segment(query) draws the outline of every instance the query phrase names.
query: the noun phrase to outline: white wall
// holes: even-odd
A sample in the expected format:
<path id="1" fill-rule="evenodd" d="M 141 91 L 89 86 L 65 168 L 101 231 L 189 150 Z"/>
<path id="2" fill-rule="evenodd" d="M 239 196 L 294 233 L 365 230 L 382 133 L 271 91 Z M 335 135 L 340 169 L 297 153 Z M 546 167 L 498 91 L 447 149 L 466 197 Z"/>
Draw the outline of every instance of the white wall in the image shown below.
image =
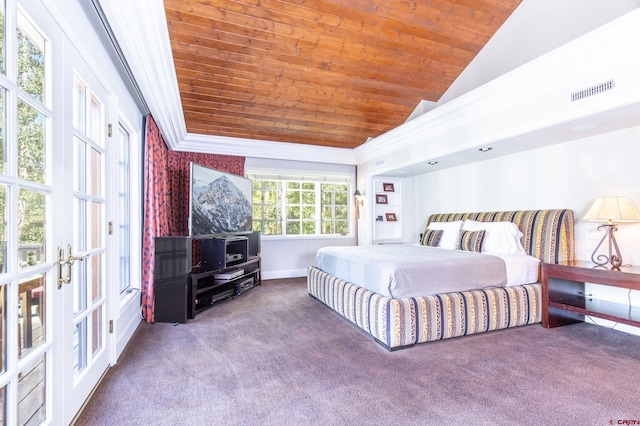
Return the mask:
<path id="1" fill-rule="evenodd" d="M 628 196 L 640 209 L 640 126 L 506 156 L 413 177 L 414 187 L 419 188 L 414 199 L 417 218 L 412 232 L 419 233 L 428 215 L 433 213 L 510 210 L 566 208 L 572 209 L 576 217 L 576 258 L 587 261 L 601 236 L 594 225 L 582 221 L 582 217 L 596 198 L 604 196 Z M 640 265 L 640 224 L 621 224 L 616 235 L 625 264 Z M 628 304 L 628 291 L 613 291 L 601 286 L 592 286 L 590 291 L 602 298 Z M 630 293 L 633 306 L 640 306 L 640 292 Z M 616 327 L 639 335 L 640 330 L 624 326 Z M 607 322 L 595 319 L 599 323 L 611 325 Z"/>

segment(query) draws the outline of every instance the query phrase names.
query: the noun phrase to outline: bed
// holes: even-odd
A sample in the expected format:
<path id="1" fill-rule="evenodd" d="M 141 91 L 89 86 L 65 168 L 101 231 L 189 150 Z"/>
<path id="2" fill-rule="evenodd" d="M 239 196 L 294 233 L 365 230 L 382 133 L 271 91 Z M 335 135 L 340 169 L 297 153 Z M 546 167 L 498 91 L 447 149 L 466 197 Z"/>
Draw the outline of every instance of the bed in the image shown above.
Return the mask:
<path id="1" fill-rule="evenodd" d="M 328 262 L 317 257 L 316 264 L 308 268 L 307 285 L 309 294 L 366 332 L 387 349 L 394 350 L 426 342 L 541 322 L 541 291 L 539 262 L 525 284 L 515 284 L 505 281 L 501 284 L 487 283 L 473 273 L 467 273 L 459 289 L 450 292 L 438 285 L 447 274 L 435 275 L 432 289 L 416 290 L 427 279 L 415 277 L 417 273 L 404 273 L 412 267 L 406 265 L 395 268 L 396 277 L 388 277 L 383 265 L 376 270 L 370 263 L 357 264 L 341 258 L 341 253 L 333 253 L 338 257 Z M 480 229 L 488 222 L 512 222 L 522 237 L 517 239 L 525 255 L 537 261 L 551 263 L 574 259 L 574 215 L 570 209 L 434 214 L 427 219 L 422 244 L 427 246 L 435 228 L 444 228 L 457 223 L 476 225 L 466 235 L 481 234 Z M 394 250 L 403 259 L 421 247 L 410 248 L 405 245 L 385 245 L 378 249 L 378 256 L 392 258 Z M 395 288 L 393 282 L 402 276 L 409 281 L 410 290 Z M 440 251 L 452 242 L 442 236 L 441 247 L 430 250 Z M 358 257 L 364 257 L 361 246 L 351 247 Z M 383 276 L 383 284 L 375 283 L 377 276 Z M 373 258 L 373 263 L 382 265 L 382 261 Z M 335 262 L 332 267 L 326 266 Z"/>

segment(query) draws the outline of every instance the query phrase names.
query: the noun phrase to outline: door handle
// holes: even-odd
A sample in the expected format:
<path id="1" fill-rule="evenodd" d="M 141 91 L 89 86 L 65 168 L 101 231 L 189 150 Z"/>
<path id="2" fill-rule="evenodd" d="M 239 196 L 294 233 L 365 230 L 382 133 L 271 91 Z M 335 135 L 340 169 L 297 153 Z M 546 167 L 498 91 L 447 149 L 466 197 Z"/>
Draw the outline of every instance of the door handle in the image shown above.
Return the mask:
<path id="1" fill-rule="evenodd" d="M 81 255 L 75 256 L 71 254 L 72 249 L 71 244 L 67 244 L 67 260 L 64 259 L 64 252 L 63 248 L 59 246 L 57 250 L 58 254 L 57 266 L 58 278 L 57 283 L 57 287 L 59 290 L 62 286 L 62 284 L 67 284 L 71 282 L 72 270 L 72 266 L 75 261 L 83 261 L 89 255 Z M 66 265 L 66 276 L 63 276 L 63 266 Z"/>
<path id="2" fill-rule="evenodd" d="M 58 276 L 57 283 L 57 288 L 60 289 L 62 285 L 70 282 L 69 276 L 63 276 L 63 266 L 67 263 L 64 259 L 64 252 L 63 248 L 59 246 L 57 249 L 58 256 L 57 265 L 57 272 Z"/>
<path id="3" fill-rule="evenodd" d="M 75 256 L 71 254 L 72 249 L 71 244 L 67 244 L 67 276 L 69 281 L 67 283 L 71 281 L 72 271 L 72 265 L 73 265 L 75 261 L 84 261 L 84 259 L 89 255 L 85 255 Z"/>

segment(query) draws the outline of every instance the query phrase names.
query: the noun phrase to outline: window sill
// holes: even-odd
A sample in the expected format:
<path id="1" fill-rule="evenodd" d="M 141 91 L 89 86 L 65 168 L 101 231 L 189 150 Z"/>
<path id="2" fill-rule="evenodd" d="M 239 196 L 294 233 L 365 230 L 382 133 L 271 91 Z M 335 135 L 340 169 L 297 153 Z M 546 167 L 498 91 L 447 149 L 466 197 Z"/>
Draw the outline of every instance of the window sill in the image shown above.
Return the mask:
<path id="1" fill-rule="evenodd" d="M 334 240 L 351 239 L 355 239 L 355 235 L 351 234 L 345 235 L 289 235 L 285 236 L 281 235 L 262 235 L 261 238 L 262 241 L 286 241 L 309 240 Z"/>

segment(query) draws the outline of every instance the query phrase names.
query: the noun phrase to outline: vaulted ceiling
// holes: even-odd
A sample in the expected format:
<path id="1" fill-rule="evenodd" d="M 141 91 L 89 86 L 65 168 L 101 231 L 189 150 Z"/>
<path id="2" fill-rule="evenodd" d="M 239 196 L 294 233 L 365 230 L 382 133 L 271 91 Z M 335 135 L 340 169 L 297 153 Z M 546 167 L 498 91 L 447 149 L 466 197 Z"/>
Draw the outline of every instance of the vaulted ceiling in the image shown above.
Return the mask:
<path id="1" fill-rule="evenodd" d="M 523 0 L 306 0 L 164 0 L 170 40 L 187 131 L 196 134 L 347 148 L 353 148 L 404 123 L 422 100 L 437 101 Z"/>

